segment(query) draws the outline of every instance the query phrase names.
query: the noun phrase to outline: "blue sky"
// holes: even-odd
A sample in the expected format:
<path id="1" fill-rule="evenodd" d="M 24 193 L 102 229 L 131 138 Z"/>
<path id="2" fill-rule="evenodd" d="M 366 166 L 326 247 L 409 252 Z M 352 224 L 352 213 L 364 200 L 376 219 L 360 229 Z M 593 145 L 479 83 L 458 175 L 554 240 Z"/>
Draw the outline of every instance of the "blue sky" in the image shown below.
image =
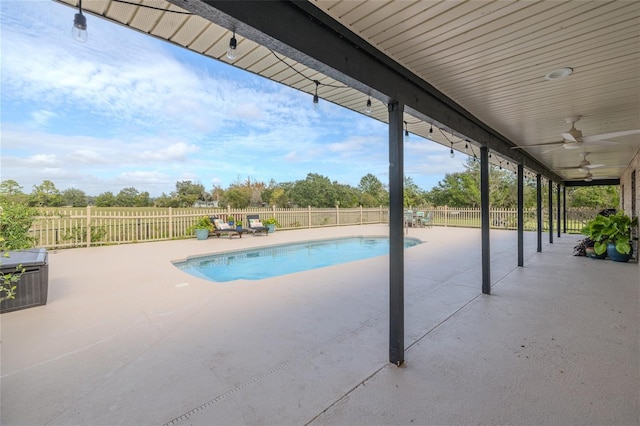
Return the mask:
<path id="1" fill-rule="evenodd" d="M 69 36 L 75 10 L 47 0 L 19 1 L 1 0 L 1 128 L 1 178 L 16 180 L 27 194 L 44 180 L 52 180 L 59 189 L 78 188 L 90 195 L 132 187 L 155 196 L 174 190 L 176 181 L 189 180 L 203 184 L 208 191 L 216 184 L 225 188 L 239 179 L 283 182 L 304 179 L 308 173 L 317 173 L 344 184 L 357 186 L 362 176 L 372 172 L 384 183 L 388 183 L 387 125 L 363 115 L 321 100 L 318 110 L 312 109 L 312 96 L 279 84 L 87 14 L 89 41 L 82 45 Z M 448 148 L 413 135 L 405 145 L 405 174 L 423 189 L 430 189 L 448 172 L 462 171 L 466 156 L 460 152 L 451 160 Z"/>

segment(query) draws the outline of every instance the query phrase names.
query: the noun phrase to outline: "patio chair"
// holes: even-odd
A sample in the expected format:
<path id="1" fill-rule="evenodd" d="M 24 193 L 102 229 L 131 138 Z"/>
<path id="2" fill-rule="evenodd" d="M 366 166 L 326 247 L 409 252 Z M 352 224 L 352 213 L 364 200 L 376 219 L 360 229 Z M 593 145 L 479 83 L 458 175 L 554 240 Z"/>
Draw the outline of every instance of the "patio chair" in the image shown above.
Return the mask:
<path id="1" fill-rule="evenodd" d="M 209 217 L 215 228 L 213 232 L 219 238 L 221 234 L 228 233 L 230 240 L 233 235 L 237 235 L 242 239 L 242 234 L 248 232 L 247 230 L 241 229 L 240 230 L 233 228 L 227 223 L 225 221 L 214 216 Z"/>
<path id="2" fill-rule="evenodd" d="M 433 221 L 433 212 L 428 212 L 423 222 L 424 226 L 428 227 L 432 227 Z"/>
<path id="3" fill-rule="evenodd" d="M 268 237 L 268 232 L 269 228 L 263 225 L 258 215 L 252 215 L 247 215 L 248 227 L 248 228 L 253 234 L 254 235 L 257 233 L 264 232 Z"/>

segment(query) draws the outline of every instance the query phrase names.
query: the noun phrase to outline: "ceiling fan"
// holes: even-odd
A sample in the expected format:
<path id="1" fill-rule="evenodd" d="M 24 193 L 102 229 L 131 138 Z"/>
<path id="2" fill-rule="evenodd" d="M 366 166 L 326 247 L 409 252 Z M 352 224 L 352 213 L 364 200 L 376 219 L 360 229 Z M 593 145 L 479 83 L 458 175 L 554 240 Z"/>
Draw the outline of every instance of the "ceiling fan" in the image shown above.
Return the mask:
<path id="1" fill-rule="evenodd" d="M 588 172 L 592 169 L 605 166 L 605 164 L 592 164 L 586 157 L 591 153 L 587 152 L 581 152 L 580 155 L 582 157 L 582 161 L 576 166 L 564 167 L 559 167 L 551 170 L 554 171 L 571 170 L 579 170 L 583 172 Z"/>
<path id="2" fill-rule="evenodd" d="M 566 149 L 580 149 L 585 147 L 585 145 L 594 146 L 614 145 L 620 142 L 607 140 L 608 139 L 631 135 L 640 133 L 640 129 L 616 132 L 597 135 L 583 136 L 581 131 L 575 128 L 575 123 L 579 120 L 581 116 L 573 116 L 565 118 L 566 123 L 571 124 L 571 128 L 566 132 L 562 133 L 563 141 L 552 142 L 513 147 L 510 149 L 515 149 L 546 146 L 555 146 L 552 148 L 541 153 L 547 153 L 558 148 L 562 147 Z"/>

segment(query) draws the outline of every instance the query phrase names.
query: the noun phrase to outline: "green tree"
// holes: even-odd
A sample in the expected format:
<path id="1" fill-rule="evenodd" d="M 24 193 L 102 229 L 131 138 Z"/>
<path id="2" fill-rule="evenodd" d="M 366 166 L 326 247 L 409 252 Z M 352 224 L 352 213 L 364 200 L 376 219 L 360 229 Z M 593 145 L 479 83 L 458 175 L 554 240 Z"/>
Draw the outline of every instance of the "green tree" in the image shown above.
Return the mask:
<path id="1" fill-rule="evenodd" d="M 64 205 L 68 206 L 77 207 L 86 207 L 88 204 L 88 199 L 86 194 L 82 190 L 74 188 L 70 188 L 62 191 L 62 196 Z"/>
<path id="2" fill-rule="evenodd" d="M 418 206 L 424 204 L 427 200 L 424 192 L 413 180 L 413 178 L 404 176 L 404 207 L 414 206 Z"/>
<path id="3" fill-rule="evenodd" d="M 382 182 L 375 176 L 369 173 L 361 178 L 358 188 L 361 193 L 360 202 L 364 207 L 373 207 L 383 205 L 388 205 L 389 195 Z"/>
<path id="4" fill-rule="evenodd" d="M 28 199 L 27 195 L 23 193 L 23 187 L 16 181 L 11 179 L 0 181 L 0 199 L 9 200 L 18 203 L 23 204 L 27 204 Z"/>
<path id="5" fill-rule="evenodd" d="M 268 198 L 270 204 L 275 206 L 286 207 L 289 205 L 289 198 L 284 188 L 280 187 L 277 187 L 272 190 L 271 189 L 270 198 Z M 265 195 L 263 192 L 263 196 Z"/>
<path id="6" fill-rule="evenodd" d="M 95 205 L 98 207 L 113 207 L 117 205 L 117 201 L 115 196 L 112 192 L 108 191 L 97 196 L 95 200 Z"/>
<path id="7" fill-rule="evenodd" d="M 179 207 L 190 207 L 198 200 L 206 201 L 210 199 L 211 195 L 205 191 L 204 185 L 200 184 L 194 183 L 189 180 L 181 181 L 176 182 L 176 191 L 171 195 L 176 198 L 177 198 Z"/>
<path id="8" fill-rule="evenodd" d="M 573 187 L 567 188 L 567 205 L 571 207 L 588 207 L 601 209 L 610 208 L 618 208 L 619 204 L 619 194 L 617 186 L 607 185 L 605 186 L 597 186 Z"/>
<path id="9" fill-rule="evenodd" d="M 34 239 L 29 233 L 31 227 L 34 219 L 37 215 L 37 210 L 28 206 L 5 200 L 0 200 L 0 251 L 17 250 L 25 249 L 33 247 Z"/>
<path id="10" fill-rule="evenodd" d="M 250 205 L 251 197 L 251 189 L 243 186 L 233 186 L 225 191 L 223 202 L 229 205 L 233 208 L 245 208 Z"/>
<path id="11" fill-rule="evenodd" d="M 313 173 L 309 173 L 305 179 L 296 181 L 291 189 L 289 196 L 292 202 L 299 206 L 326 207 L 334 207 L 339 199 L 334 187 L 328 177 Z"/>
<path id="12" fill-rule="evenodd" d="M 116 199 L 116 206 L 123 207 L 135 207 L 139 196 L 139 192 L 136 188 L 132 187 L 127 187 L 129 188 L 124 188 L 117 194 Z"/>
<path id="13" fill-rule="evenodd" d="M 41 185 L 34 185 L 32 192 L 29 197 L 29 206 L 46 207 L 58 207 L 64 205 L 64 202 L 60 191 L 56 188 L 54 183 L 49 180 L 44 180 Z"/>

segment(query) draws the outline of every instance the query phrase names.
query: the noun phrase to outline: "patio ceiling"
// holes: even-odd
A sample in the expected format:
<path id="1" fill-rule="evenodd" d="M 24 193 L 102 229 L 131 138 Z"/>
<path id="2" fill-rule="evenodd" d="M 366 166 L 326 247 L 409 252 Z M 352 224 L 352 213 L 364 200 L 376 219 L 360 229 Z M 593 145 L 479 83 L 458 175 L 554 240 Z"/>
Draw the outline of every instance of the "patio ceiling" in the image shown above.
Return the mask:
<path id="1" fill-rule="evenodd" d="M 226 52 L 234 28 L 238 42 L 238 57 L 232 65 L 311 94 L 315 91 L 314 79 L 319 81 L 318 95 L 323 99 L 362 113 L 369 94 L 373 100 L 371 117 L 387 123 L 387 102 L 398 98 L 407 105 L 405 117 L 410 132 L 426 137 L 433 122 L 434 133 L 431 139 L 448 147 L 453 140 L 455 150 L 465 151 L 465 138 L 473 142 L 468 151 L 478 153 L 477 145 L 486 144 L 494 151 L 493 162 L 504 161 L 508 157 L 554 180 L 582 181 L 586 173 L 577 168 L 585 151 L 591 164 L 602 165 L 591 169 L 594 180 L 618 178 L 640 148 L 640 132 L 608 139 L 616 144 L 586 144 L 580 149 L 564 149 L 560 143 L 571 126 L 564 118 L 581 116 L 575 126 L 585 136 L 640 129 L 640 3 L 633 1 L 552 1 L 537 2 L 499 1 L 374 1 L 336 0 L 257 2 L 162 0 L 84 0 L 83 10 L 227 63 Z M 573 68 L 573 74 L 557 82 L 544 79 L 548 72 L 564 67 Z M 390 92 L 388 87 L 406 81 L 416 86 L 416 92 Z M 392 82 L 379 70 L 390 69 L 399 77 Z M 376 61 L 369 69 L 361 69 L 369 58 Z M 332 36 L 337 40 L 331 46 L 321 44 Z M 75 7 L 78 0 L 56 0 Z M 325 55 L 334 48 L 335 59 Z M 543 142 L 558 144 L 535 147 Z"/>

